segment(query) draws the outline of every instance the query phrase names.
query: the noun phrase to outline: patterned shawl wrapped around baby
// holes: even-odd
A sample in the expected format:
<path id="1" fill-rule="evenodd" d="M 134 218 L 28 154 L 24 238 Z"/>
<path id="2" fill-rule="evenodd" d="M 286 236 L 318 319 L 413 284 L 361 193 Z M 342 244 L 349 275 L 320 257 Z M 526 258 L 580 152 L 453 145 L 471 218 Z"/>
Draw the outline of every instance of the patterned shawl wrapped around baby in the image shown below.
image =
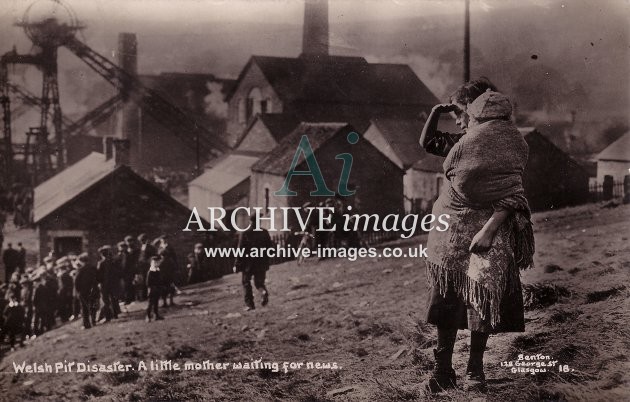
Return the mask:
<path id="1" fill-rule="evenodd" d="M 444 295 L 450 286 L 478 311 L 482 319 L 489 319 L 493 328 L 499 323 L 501 298 L 506 292 L 519 291 L 518 280 L 519 270 L 533 265 L 534 241 L 529 208 L 523 189 L 522 178 L 528 155 L 528 147 L 518 130 L 509 120 L 490 120 L 470 128 L 452 148 L 444 162 L 444 171 L 449 183 L 433 206 L 433 215 L 446 214 L 450 216 L 448 229 L 442 232 L 434 230 L 429 234 L 427 263 L 429 280 Z M 513 212 L 497 231 L 489 251 L 475 254 L 468 251 L 474 236 L 486 223 L 494 211 L 500 209 L 507 209 Z"/>

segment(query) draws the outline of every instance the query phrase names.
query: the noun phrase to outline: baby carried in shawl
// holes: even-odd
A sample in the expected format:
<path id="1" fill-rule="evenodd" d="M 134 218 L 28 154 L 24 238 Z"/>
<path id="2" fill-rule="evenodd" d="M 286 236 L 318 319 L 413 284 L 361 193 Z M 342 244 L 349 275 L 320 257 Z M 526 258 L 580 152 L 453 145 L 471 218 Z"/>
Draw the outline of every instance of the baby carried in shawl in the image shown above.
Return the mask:
<path id="1" fill-rule="evenodd" d="M 528 159 L 528 147 L 520 133 L 509 119 L 511 107 L 507 98 L 497 92 L 486 92 L 469 105 L 467 113 L 479 123 L 470 127 L 449 152 L 443 165 L 448 184 L 434 205 L 433 215 L 448 214 L 450 218 L 448 230 L 442 232 L 432 231 L 429 236 L 427 266 L 429 279 L 443 296 L 452 287 L 468 304 L 473 306 L 482 320 L 488 320 L 493 328 L 501 321 L 500 310 L 502 296 L 511 292 L 520 292 L 519 270 L 528 268 L 533 264 L 534 241 L 529 208 L 523 189 L 522 176 Z M 472 240 L 496 210 L 506 209 L 512 212 L 496 233 L 491 247 L 487 252 L 472 254 L 469 250 Z"/>

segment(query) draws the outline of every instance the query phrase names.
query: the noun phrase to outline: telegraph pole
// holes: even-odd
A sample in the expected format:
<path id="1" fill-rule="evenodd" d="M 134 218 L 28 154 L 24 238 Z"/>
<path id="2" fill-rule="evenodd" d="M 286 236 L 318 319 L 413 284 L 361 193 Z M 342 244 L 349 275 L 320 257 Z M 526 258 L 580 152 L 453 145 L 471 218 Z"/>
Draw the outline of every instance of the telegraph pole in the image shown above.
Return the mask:
<path id="1" fill-rule="evenodd" d="M 465 14 L 464 51 L 464 82 L 470 81 L 470 9 L 469 0 L 465 0 Z"/>

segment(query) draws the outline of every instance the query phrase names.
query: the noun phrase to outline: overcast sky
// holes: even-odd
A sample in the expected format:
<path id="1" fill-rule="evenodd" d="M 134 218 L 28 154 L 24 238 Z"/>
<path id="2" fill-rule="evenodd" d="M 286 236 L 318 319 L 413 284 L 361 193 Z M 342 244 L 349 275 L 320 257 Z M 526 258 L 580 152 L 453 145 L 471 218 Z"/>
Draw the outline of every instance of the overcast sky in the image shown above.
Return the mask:
<path id="1" fill-rule="evenodd" d="M 113 61 L 117 60 L 118 32 L 132 32 L 138 34 L 139 46 L 138 62 L 140 74 L 157 74 L 164 72 L 211 73 L 224 78 L 235 78 L 252 54 L 294 57 L 301 53 L 304 0 L 62 0 L 71 8 L 85 28 L 78 37 L 96 51 Z M 630 0 L 470 0 L 474 75 L 489 75 L 508 92 L 522 78 L 525 70 L 539 63 L 543 69 L 553 69 L 562 86 L 572 88 L 579 83 L 590 95 L 590 104 L 584 106 L 601 113 L 627 114 L 628 96 L 628 22 Z M 371 62 L 406 63 L 438 97 L 450 92 L 462 74 L 456 71 L 462 57 L 464 0 L 329 0 L 330 42 L 331 54 L 364 56 Z M 109 93 L 93 92 L 103 80 L 76 57 L 63 48 L 59 54 L 59 75 L 64 111 L 84 112 L 108 97 Z M 35 50 L 20 28 L 13 26 L 32 4 L 31 21 L 38 21 L 37 15 L 49 13 L 54 0 L 0 0 L 0 55 L 15 46 L 21 55 Z M 18 65 L 11 69 L 11 81 L 38 93 L 42 76 L 36 69 Z"/>
<path id="2" fill-rule="evenodd" d="M 301 24 L 304 3 L 300 0 L 64 0 L 65 4 L 69 5 L 82 20 L 99 21 L 106 23 L 113 20 L 120 22 L 126 21 L 132 23 L 145 20 L 156 21 L 177 21 L 193 23 L 219 21 L 263 21 Z M 330 0 L 330 23 L 342 23 L 346 21 L 387 20 L 410 17 L 455 13 L 463 13 L 464 0 Z M 515 7 L 525 4 L 532 6 L 545 7 L 550 3 L 546 0 L 471 0 L 471 8 L 472 12 L 485 11 L 498 8 Z M 0 12 L 0 16 L 3 20 L 21 18 L 28 6 L 37 2 L 33 9 L 46 7 L 51 0 L 3 0 L 4 6 Z"/>

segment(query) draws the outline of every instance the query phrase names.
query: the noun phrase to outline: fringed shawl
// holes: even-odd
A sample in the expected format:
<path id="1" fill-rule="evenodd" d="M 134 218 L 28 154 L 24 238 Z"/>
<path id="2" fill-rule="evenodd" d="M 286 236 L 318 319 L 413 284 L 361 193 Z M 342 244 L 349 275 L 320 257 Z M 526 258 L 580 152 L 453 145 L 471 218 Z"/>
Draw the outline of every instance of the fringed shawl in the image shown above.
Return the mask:
<path id="1" fill-rule="evenodd" d="M 454 145 L 444 162 L 443 168 L 449 184 L 444 190 L 434 205 L 433 212 L 436 216 L 447 213 L 450 217 L 448 230 L 442 232 L 434 230 L 429 234 L 427 263 L 429 280 L 444 296 L 449 287 L 449 281 L 459 295 L 477 310 L 482 319 L 489 319 L 493 328 L 499 323 L 501 298 L 506 292 L 517 291 L 519 271 L 533 265 L 534 241 L 529 208 L 523 189 L 522 178 L 528 155 L 527 144 L 511 122 L 503 120 L 492 120 L 473 127 Z M 468 250 L 474 236 L 485 224 L 496 209 L 506 209 L 514 211 L 498 230 L 489 251 L 472 255 Z"/>

